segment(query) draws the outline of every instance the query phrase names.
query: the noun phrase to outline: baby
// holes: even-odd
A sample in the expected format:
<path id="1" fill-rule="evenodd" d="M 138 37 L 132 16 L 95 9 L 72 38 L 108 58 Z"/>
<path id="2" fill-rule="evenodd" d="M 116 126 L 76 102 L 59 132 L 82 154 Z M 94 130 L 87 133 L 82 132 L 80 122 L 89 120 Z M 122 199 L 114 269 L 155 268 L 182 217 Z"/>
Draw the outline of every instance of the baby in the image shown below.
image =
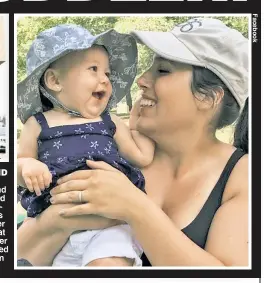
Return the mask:
<path id="1" fill-rule="evenodd" d="M 154 153 L 154 142 L 126 125 L 121 119 L 109 112 L 114 99 L 119 102 L 129 90 L 136 74 L 137 49 L 135 41 L 131 36 L 119 34 L 112 30 L 95 37 L 81 27 L 73 25 L 60 25 L 40 33 L 33 43 L 27 57 L 27 68 L 30 72 L 29 76 L 18 87 L 18 112 L 21 119 L 25 123 L 20 138 L 17 167 L 18 185 L 28 188 L 22 193 L 21 204 L 27 211 L 28 217 L 34 218 L 42 214 L 44 210 L 50 206 L 50 190 L 55 186 L 59 178 L 77 170 L 88 170 L 86 160 L 104 161 L 124 173 L 140 190 L 144 191 L 144 178 L 138 167 L 143 167 L 151 163 Z M 100 260 L 107 258 L 110 265 L 141 265 L 140 258 L 142 251 L 133 238 L 128 225 L 124 224 L 101 230 L 85 231 L 72 234 L 66 244 L 53 260 L 53 266 L 85 266 L 95 262 L 101 265 Z M 32 249 L 29 242 L 23 243 L 18 240 L 18 256 L 24 256 L 20 251 L 20 245 Z M 39 255 L 43 260 L 42 265 L 49 250 L 43 249 Z M 38 231 L 41 223 L 37 221 L 29 228 Z M 130 116 L 130 125 L 134 124 L 134 116 Z M 45 224 L 45 229 L 49 232 L 49 222 Z M 115 257 L 120 259 L 115 264 Z M 30 100 L 30 94 L 33 99 L 33 103 Z M 38 99 L 34 102 L 34 96 Z"/>

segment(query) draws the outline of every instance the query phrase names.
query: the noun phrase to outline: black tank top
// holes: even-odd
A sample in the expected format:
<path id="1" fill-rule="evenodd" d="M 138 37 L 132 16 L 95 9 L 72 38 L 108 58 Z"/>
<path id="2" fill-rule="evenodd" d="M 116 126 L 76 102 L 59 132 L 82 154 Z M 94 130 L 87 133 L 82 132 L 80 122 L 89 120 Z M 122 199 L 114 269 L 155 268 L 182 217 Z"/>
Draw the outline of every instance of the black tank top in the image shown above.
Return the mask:
<path id="1" fill-rule="evenodd" d="M 229 177 L 232 171 L 236 164 L 239 160 L 245 153 L 239 149 L 236 149 L 228 161 L 218 181 L 209 196 L 202 208 L 194 220 L 187 226 L 181 231 L 197 245 L 204 249 L 206 243 L 207 237 L 208 232 L 212 221 L 216 212 L 221 205 L 223 193 Z M 143 266 L 152 266 L 144 253 L 141 258 L 143 262 Z"/>

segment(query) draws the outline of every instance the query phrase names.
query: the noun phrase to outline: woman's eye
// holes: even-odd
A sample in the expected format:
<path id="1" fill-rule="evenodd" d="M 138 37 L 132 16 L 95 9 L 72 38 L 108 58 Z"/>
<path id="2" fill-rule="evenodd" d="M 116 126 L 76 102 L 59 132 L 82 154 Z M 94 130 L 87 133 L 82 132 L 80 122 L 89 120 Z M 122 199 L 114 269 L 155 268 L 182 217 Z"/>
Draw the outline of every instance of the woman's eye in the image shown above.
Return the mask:
<path id="1" fill-rule="evenodd" d="M 97 66 L 93 66 L 89 68 L 91 70 L 96 72 L 97 70 Z"/>
<path id="2" fill-rule="evenodd" d="M 105 74 L 109 79 L 111 74 L 110 73 L 110 72 L 106 72 Z"/>
<path id="3" fill-rule="evenodd" d="M 167 69 L 159 68 L 158 71 L 158 73 L 163 74 L 167 74 L 171 72 Z"/>

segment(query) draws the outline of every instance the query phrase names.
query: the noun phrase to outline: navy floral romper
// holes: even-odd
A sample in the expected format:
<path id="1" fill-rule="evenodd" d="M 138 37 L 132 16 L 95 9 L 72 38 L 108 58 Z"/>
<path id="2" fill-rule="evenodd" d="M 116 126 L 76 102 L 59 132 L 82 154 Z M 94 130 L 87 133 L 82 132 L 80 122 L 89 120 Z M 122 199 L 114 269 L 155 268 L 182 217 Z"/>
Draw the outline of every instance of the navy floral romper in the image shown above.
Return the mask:
<path id="1" fill-rule="evenodd" d="M 47 165 L 53 177 L 50 187 L 44 190 L 40 196 L 38 196 L 28 190 L 24 190 L 21 199 L 21 206 L 26 209 L 28 217 L 35 217 L 50 206 L 50 195 L 49 191 L 55 186 L 58 179 L 63 176 L 78 170 L 85 170 L 89 169 L 86 163 L 86 160 L 104 161 L 124 173 L 134 185 L 144 192 L 145 181 L 143 175 L 139 169 L 134 167 L 127 161 L 119 155 L 117 145 L 113 138 L 116 130 L 116 127 L 108 112 L 102 114 L 102 121 L 73 125 L 69 125 L 49 127 L 44 115 L 41 112 L 34 115 L 42 130 L 38 138 L 38 160 Z"/>

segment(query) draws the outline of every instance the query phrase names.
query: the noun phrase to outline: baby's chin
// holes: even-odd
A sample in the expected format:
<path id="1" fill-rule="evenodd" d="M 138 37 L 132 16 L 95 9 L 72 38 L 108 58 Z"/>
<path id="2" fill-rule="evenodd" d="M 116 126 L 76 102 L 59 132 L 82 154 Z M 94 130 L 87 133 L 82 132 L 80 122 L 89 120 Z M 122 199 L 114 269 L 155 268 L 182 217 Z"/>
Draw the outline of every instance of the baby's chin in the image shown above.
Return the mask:
<path id="1" fill-rule="evenodd" d="M 82 109 L 82 111 L 80 111 L 80 114 L 85 118 L 90 119 L 94 119 L 100 117 L 103 112 L 105 109 L 105 107 L 90 107 L 87 109 Z"/>

